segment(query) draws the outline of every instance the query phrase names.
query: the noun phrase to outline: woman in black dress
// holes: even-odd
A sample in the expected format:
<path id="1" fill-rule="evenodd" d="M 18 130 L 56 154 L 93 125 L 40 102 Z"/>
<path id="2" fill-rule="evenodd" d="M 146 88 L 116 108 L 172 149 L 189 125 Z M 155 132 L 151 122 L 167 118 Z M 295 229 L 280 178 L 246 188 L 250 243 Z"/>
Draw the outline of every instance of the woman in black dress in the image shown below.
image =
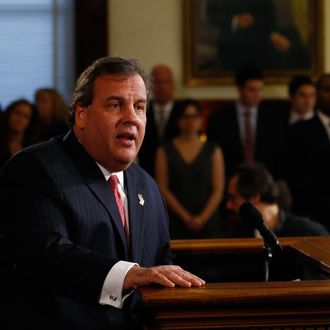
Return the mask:
<path id="1" fill-rule="evenodd" d="M 202 123 L 201 110 L 199 103 L 192 100 L 185 100 L 178 114 L 178 124 L 180 131 L 178 136 L 158 149 L 156 159 L 156 179 L 165 198 L 169 210 L 170 222 L 170 233 L 172 239 L 193 238 L 199 238 L 220 237 L 220 221 L 218 209 L 223 196 L 225 180 L 224 175 L 224 163 L 221 148 L 210 142 L 202 142 L 200 138 L 200 132 Z"/>

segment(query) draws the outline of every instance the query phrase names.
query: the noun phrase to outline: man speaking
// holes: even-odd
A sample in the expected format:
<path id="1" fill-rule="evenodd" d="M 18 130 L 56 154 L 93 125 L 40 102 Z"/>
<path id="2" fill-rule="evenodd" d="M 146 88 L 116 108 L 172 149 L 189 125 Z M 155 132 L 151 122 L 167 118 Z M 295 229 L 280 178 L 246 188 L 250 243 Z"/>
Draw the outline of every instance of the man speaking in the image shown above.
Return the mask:
<path id="1" fill-rule="evenodd" d="M 133 162 L 142 143 L 145 131 L 147 98 L 149 82 L 137 61 L 106 57 L 99 59 L 83 72 L 78 80 L 73 96 L 70 117 L 71 129 L 68 134 L 28 148 L 17 154 L 4 167 L 0 176 L 0 192 L 1 208 L 6 215 L 1 221 L 1 232 L 5 238 L 5 253 L 15 266 L 13 285 L 8 292 L 8 304 L 12 307 L 10 329 L 125 329 L 139 327 L 134 310 L 135 288 L 152 284 L 168 287 L 181 286 L 186 287 L 203 285 L 204 281 L 177 266 L 171 265 L 167 213 L 163 200 L 153 179 Z"/>

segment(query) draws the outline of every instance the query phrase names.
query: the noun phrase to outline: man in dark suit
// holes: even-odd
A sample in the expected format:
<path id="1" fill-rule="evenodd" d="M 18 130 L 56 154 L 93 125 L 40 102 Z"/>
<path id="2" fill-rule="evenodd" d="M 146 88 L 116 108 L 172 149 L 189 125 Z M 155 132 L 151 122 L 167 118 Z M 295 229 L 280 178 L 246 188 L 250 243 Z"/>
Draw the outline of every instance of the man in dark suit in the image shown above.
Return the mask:
<path id="1" fill-rule="evenodd" d="M 323 112 L 330 113 L 330 73 L 326 73 L 321 76 L 318 80 L 317 85 L 317 108 L 323 110 Z"/>
<path id="2" fill-rule="evenodd" d="M 218 27 L 219 37 L 218 44 L 220 63 L 220 67 L 225 70 L 235 70 L 240 66 L 249 63 L 253 63 L 262 66 L 266 65 L 266 59 L 269 42 L 269 37 L 275 26 L 275 12 L 272 0 L 246 0 L 242 1 L 220 0 L 208 0 L 206 10 L 208 21 L 213 25 Z"/>
<path id="3" fill-rule="evenodd" d="M 26 149 L 14 156 L 1 172 L 0 181 L 0 195 L 2 215 L 0 232 L 5 238 L 4 246 L 6 255 L 13 263 L 12 285 L 8 291 L 7 298 L 9 329 L 131 329 L 140 327 L 136 288 L 144 285 L 157 284 L 167 287 L 180 286 L 186 287 L 203 285 L 204 281 L 176 266 L 171 265 L 167 213 L 163 200 L 153 179 L 133 163 L 141 145 L 145 130 L 148 80 L 136 61 L 117 58 L 101 58 L 83 72 L 78 81 L 73 97 L 70 119 L 72 129 L 66 136 L 60 136 Z"/>
<path id="4" fill-rule="evenodd" d="M 314 220 L 318 221 L 323 224 L 330 230 L 330 170 L 330 101 L 330 81 L 329 76 L 323 75 L 317 84 L 318 104 L 316 115 L 312 119 L 298 123 L 292 126 L 289 132 L 286 147 L 285 165 L 286 172 L 285 177 L 293 194 L 293 209 L 296 213 L 308 216 Z"/>
<path id="5" fill-rule="evenodd" d="M 227 108 L 221 110 L 209 118 L 207 132 L 208 139 L 217 142 L 223 150 L 227 176 L 242 163 L 252 163 L 256 161 L 264 163 L 273 176 L 277 179 L 280 175 L 280 165 L 281 155 L 287 123 L 287 115 L 282 111 L 274 111 L 263 106 L 261 102 L 264 83 L 262 74 L 258 68 L 249 66 L 240 68 L 236 73 L 235 80 L 239 94 L 239 98 L 237 102 Z"/>
<path id="6" fill-rule="evenodd" d="M 174 90 L 175 86 L 173 74 L 170 68 L 165 65 L 158 65 L 153 68 L 151 73 L 152 79 L 152 100 L 149 105 L 147 112 L 147 118 L 146 135 L 138 156 L 140 166 L 147 171 L 150 175 L 154 177 L 155 157 L 158 146 L 167 141 L 175 137 L 178 133 L 177 118 L 176 114 L 179 106 L 179 102 L 174 100 Z"/>

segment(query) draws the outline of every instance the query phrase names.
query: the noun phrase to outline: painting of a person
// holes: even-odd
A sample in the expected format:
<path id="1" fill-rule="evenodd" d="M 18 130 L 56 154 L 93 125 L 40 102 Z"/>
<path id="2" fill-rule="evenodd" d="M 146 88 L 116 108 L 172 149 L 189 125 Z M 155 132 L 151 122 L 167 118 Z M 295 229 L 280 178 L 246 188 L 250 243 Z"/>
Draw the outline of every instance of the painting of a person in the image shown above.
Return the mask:
<path id="1" fill-rule="evenodd" d="M 309 54 L 293 18 L 291 2 L 278 0 L 208 0 L 206 7 L 206 16 L 209 24 L 218 27 L 218 39 L 217 43 L 218 51 L 218 57 L 215 62 L 218 69 L 225 70 L 234 70 L 241 65 L 252 64 L 260 66 L 263 70 L 286 69 L 299 69 L 308 68 L 309 64 Z"/>

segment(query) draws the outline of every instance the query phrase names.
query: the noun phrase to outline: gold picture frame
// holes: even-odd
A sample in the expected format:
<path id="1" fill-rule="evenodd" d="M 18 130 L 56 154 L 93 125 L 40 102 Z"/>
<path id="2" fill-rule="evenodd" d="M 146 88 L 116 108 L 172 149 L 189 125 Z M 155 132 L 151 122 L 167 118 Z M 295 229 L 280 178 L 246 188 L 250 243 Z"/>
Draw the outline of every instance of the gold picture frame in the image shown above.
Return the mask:
<path id="1" fill-rule="evenodd" d="M 324 40 L 323 13 L 323 0 L 318 0 L 184 0 L 183 7 L 184 81 L 187 86 L 204 86 L 209 85 L 232 84 L 235 70 L 243 64 L 258 65 L 264 72 L 267 83 L 287 83 L 293 75 L 304 74 L 316 79 L 323 71 L 323 44 Z M 251 9 L 247 8 L 251 4 Z M 254 30 L 250 27 L 254 25 Z"/>

